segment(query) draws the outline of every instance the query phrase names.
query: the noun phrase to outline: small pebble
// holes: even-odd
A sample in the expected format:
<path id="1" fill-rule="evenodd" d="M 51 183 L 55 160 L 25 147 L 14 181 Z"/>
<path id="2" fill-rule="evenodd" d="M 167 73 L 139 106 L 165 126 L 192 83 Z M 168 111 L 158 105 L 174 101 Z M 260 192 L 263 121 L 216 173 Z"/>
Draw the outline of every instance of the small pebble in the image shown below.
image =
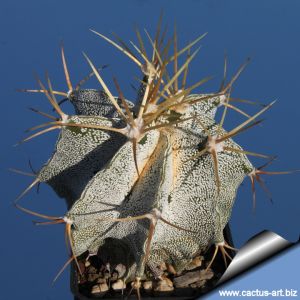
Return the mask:
<path id="1" fill-rule="evenodd" d="M 119 279 L 117 281 L 112 284 L 112 288 L 115 290 L 121 290 L 126 288 L 126 285 L 123 280 Z"/>
<path id="2" fill-rule="evenodd" d="M 173 266 L 169 264 L 167 264 L 167 271 L 172 274 L 174 275 L 178 274 L 177 273 Z"/>
<path id="3" fill-rule="evenodd" d="M 170 279 L 166 277 L 165 279 L 164 277 L 164 281 L 168 286 L 173 287 L 173 283 Z"/>
<path id="4" fill-rule="evenodd" d="M 200 271 L 196 271 L 185 273 L 184 275 L 174 278 L 174 285 L 179 288 L 188 287 L 189 285 L 194 283 L 200 280 L 204 280 L 211 279 L 213 276 L 214 275 L 212 271 L 210 270 L 202 270 Z"/>
<path id="5" fill-rule="evenodd" d="M 155 286 L 154 291 L 158 292 L 162 292 L 173 291 L 174 289 L 173 284 L 171 280 L 167 278 L 164 278 L 164 279 L 158 282 L 156 288 Z"/>
<path id="6" fill-rule="evenodd" d="M 97 283 L 106 283 L 106 279 L 102 277 L 100 277 L 99 279 L 98 277 Z"/>
<path id="7" fill-rule="evenodd" d="M 115 269 L 118 273 L 118 277 L 121 278 L 125 275 L 126 271 L 126 267 L 122 264 L 118 264 L 115 268 Z"/>
<path id="8" fill-rule="evenodd" d="M 186 268 L 188 270 L 192 270 L 196 268 L 201 266 L 202 264 L 203 257 L 201 256 L 197 256 L 199 257 L 195 257 L 192 261 Z"/>
<path id="9" fill-rule="evenodd" d="M 143 287 L 145 290 L 149 290 L 152 289 L 153 283 L 152 285 L 152 281 L 146 281 L 144 282 L 143 283 Z"/>
<path id="10" fill-rule="evenodd" d="M 88 274 L 88 278 L 87 276 L 88 281 L 92 282 L 96 280 L 97 278 L 98 280 L 99 274 L 92 273 L 94 274 Z"/>
<path id="11" fill-rule="evenodd" d="M 105 292 L 109 290 L 109 288 L 107 284 L 106 283 L 103 283 L 99 284 L 99 285 L 101 292 Z"/>
<path id="12" fill-rule="evenodd" d="M 198 281 L 190 285 L 191 288 L 199 288 L 204 286 L 206 282 L 206 280 L 202 280 Z"/>
<path id="13" fill-rule="evenodd" d="M 91 294 L 94 294 L 101 293 L 101 290 L 99 285 L 97 285 L 99 284 L 95 285 L 92 287 Z"/>

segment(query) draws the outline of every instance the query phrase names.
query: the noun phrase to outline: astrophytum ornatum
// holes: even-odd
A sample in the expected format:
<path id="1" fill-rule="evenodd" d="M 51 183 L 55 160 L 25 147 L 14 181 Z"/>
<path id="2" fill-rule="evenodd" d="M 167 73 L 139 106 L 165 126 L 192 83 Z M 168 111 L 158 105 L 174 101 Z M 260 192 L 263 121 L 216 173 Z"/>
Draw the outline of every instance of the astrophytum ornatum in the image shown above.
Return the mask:
<path id="1" fill-rule="evenodd" d="M 256 118 L 270 108 L 273 103 L 267 105 L 254 116 L 250 116 L 232 104 L 231 87 L 245 66 L 245 63 L 229 82 L 225 84 L 225 76 L 219 92 L 208 94 L 191 94 L 192 90 L 205 83 L 209 78 L 203 79 L 191 86 L 186 86 L 188 67 L 198 51 L 191 52 L 192 47 L 206 35 L 201 36 L 181 50 L 177 49 L 177 34 L 168 40 L 160 33 L 160 25 L 153 40 L 146 31 L 152 50 L 151 56 L 147 55 L 144 42 L 137 30 L 139 47 L 132 43 L 137 55 L 118 37 L 118 44 L 97 32 L 93 31 L 121 51 L 140 67 L 143 75 L 135 104 L 125 99 L 116 79 L 114 81 L 118 96 L 113 96 L 102 77 L 89 58 L 84 54 L 93 72 L 87 77 L 96 76 L 103 90 L 81 89 L 82 81 L 73 88 L 62 47 L 62 59 L 68 87 L 68 93 L 53 90 L 50 79 L 47 79 L 48 88 L 38 79 L 40 89 L 24 91 L 44 93 L 58 114 L 58 118 L 39 111 L 33 110 L 50 118 L 50 122 L 31 128 L 39 131 L 28 137 L 24 141 L 55 129 L 60 130 L 54 153 L 37 174 L 34 181 L 21 196 L 37 183 L 45 182 L 50 185 L 59 196 L 66 199 L 68 210 L 64 217 L 52 217 L 33 212 L 16 203 L 17 207 L 24 211 L 49 220 L 47 224 L 65 223 L 71 251 L 70 261 L 74 261 L 82 273 L 82 257 L 87 260 L 93 255 L 97 254 L 103 265 L 110 271 L 120 264 L 126 268 L 121 277 L 124 282 L 134 281 L 134 287 L 139 288 L 141 280 L 153 278 L 163 281 L 166 275 L 160 266 L 164 264 L 171 265 L 176 275 L 184 272 L 195 256 L 205 252 L 212 244 L 216 247 L 213 257 L 206 265 L 206 269 L 210 268 L 219 249 L 225 258 L 232 247 L 224 240 L 223 231 L 229 220 L 238 188 L 246 176 L 250 176 L 253 189 L 255 179 L 262 183 L 260 174 L 276 173 L 253 167 L 247 156 L 251 155 L 265 158 L 269 156 L 243 150 L 233 139 L 236 135 L 259 123 Z M 230 131 L 224 131 L 223 124 L 228 108 L 244 115 L 245 121 Z M 56 100 L 56 96 L 63 96 L 74 105 L 75 115 L 66 115 Z M 224 109 L 220 123 L 215 121 L 215 115 L 218 108 Z M 171 47 L 174 54 L 169 54 Z"/>

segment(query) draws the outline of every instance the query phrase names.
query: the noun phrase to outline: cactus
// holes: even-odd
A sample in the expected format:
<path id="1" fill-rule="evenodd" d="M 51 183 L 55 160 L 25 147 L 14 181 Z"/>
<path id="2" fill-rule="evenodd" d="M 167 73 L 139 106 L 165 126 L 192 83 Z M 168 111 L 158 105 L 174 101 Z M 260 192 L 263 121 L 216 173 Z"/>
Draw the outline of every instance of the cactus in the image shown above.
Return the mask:
<path id="1" fill-rule="evenodd" d="M 101 259 L 112 266 L 122 263 L 126 268 L 123 281 L 134 282 L 134 287 L 139 288 L 141 281 L 150 275 L 160 279 L 163 274 L 159 267 L 163 262 L 172 265 L 178 273 L 185 270 L 196 255 L 215 245 L 215 250 L 207 269 L 213 264 L 219 250 L 225 259 L 230 257 L 226 249 L 234 249 L 224 240 L 223 231 L 229 220 L 238 188 L 246 176 L 250 176 L 255 201 L 254 181 L 262 183 L 260 174 L 277 174 L 285 172 L 269 172 L 253 166 L 247 156 L 269 157 L 264 155 L 244 150 L 233 139 L 236 135 L 260 123 L 256 118 L 272 106 L 273 102 L 251 117 L 231 104 L 230 90 L 233 84 L 246 64 L 241 67 L 233 78 L 225 86 L 226 60 L 224 79 L 219 92 L 207 94 L 191 94 L 193 90 L 206 82 L 209 78 L 203 79 L 189 87 L 185 87 L 189 66 L 198 51 L 191 53 L 191 48 L 206 35 L 201 36 L 181 50 L 177 49 L 177 32 L 167 43 L 158 25 L 155 39 L 146 34 L 152 47 L 152 57 L 147 56 L 144 42 L 137 30 L 139 47 L 132 43 L 140 58 L 119 38 L 119 44 L 97 32 L 93 31 L 126 55 L 141 68 L 143 75 L 136 103 L 126 100 L 116 80 L 115 84 L 118 96 L 114 96 L 87 55 L 85 57 L 92 70 L 90 77 L 95 75 L 103 90 L 82 89 L 80 83 L 73 89 L 62 47 L 61 53 L 68 89 L 66 93 L 53 90 L 50 79 L 47 78 L 48 88 L 38 79 L 40 89 L 24 91 L 44 93 L 57 113 L 59 118 L 34 110 L 49 118 L 50 122 L 36 126 L 32 130 L 40 130 L 23 140 L 27 141 L 42 134 L 56 129 L 60 130 L 54 153 L 37 174 L 35 180 L 17 199 L 16 206 L 23 211 L 48 220 L 45 224 L 65 223 L 71 251 L 71 258 L 77 265 L 80 273 L 79 259 L 82 255 L 100 253 Z M 18 200 L 35 185 L 42 182 L 50 185 L 59 196 L 66 199 L 68 210 L 64 217 L 53 217 L 30 211 L 19 204 Z M 247 117 L 244 122 L 228 132 L 223 127 L 227 109 L 233 109 Z M 64 113 L 56 99 L 56 95 L 62 95 L 73 104 L 76 113 L 71 116 Z M 216 110 L 225 107 L 219 124 L 215 119 Z M 180 68 L 178 57 L 184 54 L 186 59 Z M 170 56 L 169 49 L 173 43 L 174 53 Z M 170 76 L 170 65 L 174 66 Z"/>

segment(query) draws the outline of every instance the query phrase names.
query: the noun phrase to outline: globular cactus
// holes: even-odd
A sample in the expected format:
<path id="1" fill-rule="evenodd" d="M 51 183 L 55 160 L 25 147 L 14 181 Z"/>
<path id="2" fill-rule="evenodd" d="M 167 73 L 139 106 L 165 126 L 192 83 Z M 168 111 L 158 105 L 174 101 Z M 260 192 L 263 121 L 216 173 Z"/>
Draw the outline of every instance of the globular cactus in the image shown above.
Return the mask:
<path id="1" fill-rule="evenodd" d="M 191 48 L 202 39 L 203 35 L 179 51 L 177 47 L 177 35 L 166 42 L 158 29 L 154 40 L 145 32 L 153 49 L 151 57 L 147 56 L 144 43 L 138 31 L 139 48 L 132 43 L 139 54 L 139 59 L 120 39 L 118 44 L 99 33 L 95 32 L 125 54 L 141 68 L 144 76 L 138 94 L 137 104 L 125 99 L 118 84 L 115 80 L 118 97 L 114 97 L 89 58 L 85 56 L 94 74 L 102 85 L 102 90 L 82 89 L 79 84 L 73 89 L 62 48 L 62 60 L 69 89 L 68 93 L 53 91 L 49 78 L 47 89 L 39 79 L 40 90 L 26 90 L 44 93 L 58 114 L 58 118 L 39 112 L 50 118 L 51 122 L 36 126 L 34 130 L 44 128 L 23 141 L 58 128 L 60 132 L 53 155 L 39 171 L 35 180 L 21 196 L 37 183 L 45 182 L 50 185 L 59 196 L 66 199 L 68 208 L 64 217 L 52 217 L 33 212 L 16 203 L 17 207 L 26 212 L 48 219 L 48 223 L 65 223 L 72 253 L 71 257 L 78 265 L 78 256 L 98 253 L 105 264 L 115 266 L 121 263 L 126 267 L 125 282 L 133 281 L 138 289 L 140 280 L 148 277 L 149 273 L 160 279 L 163 273 L 159 267 L 163 262 L 172 265 L 177 272 L 184 271 L 195 256 L 205 252 L 210 246 L 215 245 L 216 249 L 208 267 L 212 264 L 218 249 L 224 256 L 229 256 L 226 250 L 233 248 L 224 241 L 223 231 L 229 220 L 238 188 L 246 176 L 250 176 L 254 188 L 254 180 L 262 181 L 258 175 L 271 173 L 254 167 L 246 156 L 251 155 L 267 158 L 267 156 L 243 150 L 232 138 L 238 134 L 259 123 L 256 118 L 272 106 L 272 102 L 252 117 L 231 104 L 230 91 L 232 85 L 244 67 L 244 64 L 228 84 L 223 83 L 219 92 L 208 94 L 191 94 L 192 90 L 206 82 L 208 78 L 201 80 L 189 88 L 185 86 L 188 68 L 197 51 L 191 54 Z M 246 116 L 246 121 L 227 133 L 223 128 L 226 112 L 230 107 Z M 56 95 L 63 95 L 73 104 L 76 114 L 71 116 L 64 113 L 56 100 Z M 224 110 L 220 124 L 215 121 L 216 110 L 223 106 Z M 188 56 L 180 68 L 178 57 L 184 54 Z M 169 48 L 174 43 L 174 53 L 169 56 Z M 174 73 L 170 75 L 170 64 L 174 66 Z"/>

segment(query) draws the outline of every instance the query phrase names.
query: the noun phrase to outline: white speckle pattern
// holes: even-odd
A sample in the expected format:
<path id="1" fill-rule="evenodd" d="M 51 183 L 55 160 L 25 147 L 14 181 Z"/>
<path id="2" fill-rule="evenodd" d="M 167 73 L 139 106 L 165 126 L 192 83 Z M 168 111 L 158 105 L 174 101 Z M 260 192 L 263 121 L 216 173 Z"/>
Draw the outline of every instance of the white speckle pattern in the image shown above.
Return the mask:
<path id="1" fill-rule="evenodd" d="M 121 253 L 126 256 L 126 261 L 130 260 L 128 278 L 135 276 L 142 276 L 144 271 L 144 257 L 150 223 L 148 218 L 118 222 L 111 219 L 136 217 L 151 213 L 155 209 L 160 212 L 161 216 L 177 228 L 158 219 L 152 241 L 148 266 L 154 268 L 164 262 L 170 262 L 178 270 L 183 269 L 191 260 L 194 254 L 207 249 L 210 245 L 224 242 L 223 230 L 229 220 L 237 189 L 245 177 L 245 170 L 253 170 L 252 165 L 243 153 L 224 151 L 224 146 L 241 149 L 231 138 L 221 143 L 216 143 L 216 133 L 223 135 L 227 133 L 218 127 L 214 120 L 217 107 L 223 101 L 222 97 L 195 94 L 189 96 L 188 100 L 195 100 L 195 104 L 187 106 L 179 113 L 180 118 L 194 118 L 174 126 L 151 130 L 142 137 L 137 145 L 136 158 L 140 175 L 138 177 L 133 152 L 133 143 L 118 133 L 90 128 L 64 127 L 61 132 L 54 155 L 42 169 L 39 175 L 40 180 L 50 184 L 58 194 L 71 201 L 70 209 L 66 215 L 66 219 L 73 224 L 72 231 L 75 255 L 79 255 L 87 251 L 93 253 L 108 243 L 121 243 L 127 250 Z M 77 115 L 69 118 L 68 122 L 80 124 L 91 124 L 119 128 L 127 127 L 116 114 L 114 107 L 110 106 L 98 116 L 85 116 Z M 211 151 L 215 149 L 218 155 L 219 175 L 221 186 L 218 194 Z M 91 94 L 91 90 L 79 92 L 83 100 Z M 205 147 L 208 151 L 198 158 L 194 156 Z M 166 123 L 164 116 L 159 122 Z M 197 100 L 209 97 L 204 101 Z"/>

